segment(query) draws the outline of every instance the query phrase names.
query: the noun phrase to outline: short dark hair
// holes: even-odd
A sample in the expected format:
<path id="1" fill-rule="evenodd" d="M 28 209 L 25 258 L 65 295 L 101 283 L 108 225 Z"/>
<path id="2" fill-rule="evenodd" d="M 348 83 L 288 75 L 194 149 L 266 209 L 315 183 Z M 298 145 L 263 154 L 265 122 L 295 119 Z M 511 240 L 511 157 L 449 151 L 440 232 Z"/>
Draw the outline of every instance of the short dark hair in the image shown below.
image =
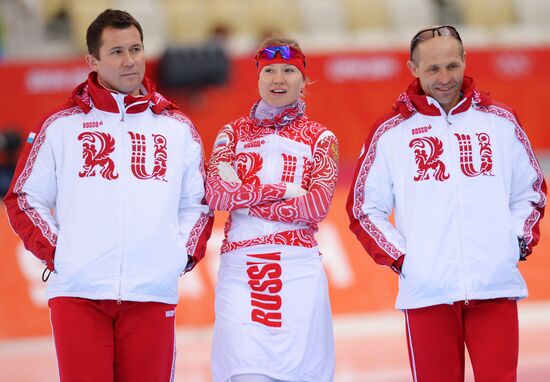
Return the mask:
<path id="1" fill-rule="evenodd" d="M 142 44 L 143 42 L 143 32 L 141 26 L 137 20 L 127 12 L 120 10 L 107 9 L 97 16 L 95 20 L 90 24 L 87 30 L 86 39 L 88 53 L 99 59 L 99 51 L 102 43 L 101 38 L 103 30 L 107 28 L 124 29 L 135 26 L 139 32 Z"/>

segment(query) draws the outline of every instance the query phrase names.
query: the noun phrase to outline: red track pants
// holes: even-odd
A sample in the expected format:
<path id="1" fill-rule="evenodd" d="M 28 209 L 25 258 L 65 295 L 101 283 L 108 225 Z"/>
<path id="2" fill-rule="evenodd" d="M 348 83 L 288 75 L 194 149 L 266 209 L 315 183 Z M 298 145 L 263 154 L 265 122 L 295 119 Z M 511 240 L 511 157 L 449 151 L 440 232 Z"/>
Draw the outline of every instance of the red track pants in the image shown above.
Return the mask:
<path id="1" fill-rule="evenodd" d="M 57 355 L 61 382 L 100 382 L 170 381 L 174 370 L 175 352 L 175 305 L 152 302 L 134 302 L 106 300 L 95 300 L 67 297 L 58 297 L 50 300 L 51 319 Z"/>
<path id="2" fill-rule="evenodd" d="M 519 342 L 517 304 L 515 300 L 501 298 L 489 300 L 472 300 L 468 302 L 460 301 L 450 305 L 445 304 L 415 309 L 405 310 L 409 358 L 414 382 L 464 382 L 465 346 L 466 343 L 476 382 L 517 382 L 518 344 Z"/>

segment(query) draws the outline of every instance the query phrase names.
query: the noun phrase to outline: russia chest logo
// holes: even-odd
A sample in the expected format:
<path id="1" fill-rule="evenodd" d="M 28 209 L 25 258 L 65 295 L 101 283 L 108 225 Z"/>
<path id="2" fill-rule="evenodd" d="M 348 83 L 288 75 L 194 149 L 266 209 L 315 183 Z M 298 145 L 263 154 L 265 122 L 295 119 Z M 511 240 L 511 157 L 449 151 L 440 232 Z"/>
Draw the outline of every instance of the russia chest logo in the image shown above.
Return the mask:
<path id="1" fill-rule="evenodd" d="M 245 153 L 247 152 L 237 154 L 235 160 L 238 174 L 240 179 L 245 183 L 255 184 L 259 185 L 261 182 L 258 173 L 262 169 L 263 165 L 263 160 L 259 153 Z"/>
<path id="2" fill-rule="evenodd" d="M 480 160 L 481 162 L 479 170 L 474 169 L 473 156 L 473 150 L 470 135 L 466 134 L 454 134 L 458 141 L 460 154 L 460 164 L 462 172 L 469 177 L 475 177 L 480 175 L 489 176 L 493 176 L 492 170 L 493 166 L 493 162 L 491 144 L 489 135 L 485 133 L 476 134 L 478 140 Z"/>
<path id="3" fill-rule="evenodd" d="M 145 135 L 131 132 L 129 132 L 132 142 L 131 170 L 135 177 L 139 179 L 149 179 L 153 178 L 162 181 L 166 181 L 165 176 L 167 168 L 167 149 L 166 139 L 163 135 L 157 134 L 152 134 L 154 145 L 154 166 L 150 174 L 148 174 L 145 165 L 147 150 Z"/>
<path id="4" fill-rule="evenodd" d="M 84 161 L 82 171 L 78 172 L 79 177 L 93 177 L 99 174 L 103 178 L 109 180 L 114 180 L 119 177 L 112 155 L 116 148 L 115 138 L 106 132 L 88 131 L 82 133 L 78 136 L 78 140 L 82 142 L 82 157 Z M 168 158 L 167 151 L 167 140 L 162 134 L 152 134 L 153 148 L 153 153 L 148 153 L 147 146 L 147 141 L 145 135 L 128 131 L 131 139 L 131 163 L 130 168 L 133 175 L 138 179 L 145 180 L 152 179 L 166 182 L 167 162 Z M 152 155 L 154 163 L 150 173 L 146 167 L 146 163 L 147 155 Z"/>
<path id="5" fill-rule="evenodd" d="M 450 178 L 450 174 L 446 170 L 446 166 L 441 158 L 444 151 L 444 146 L 442 141 L 436 137 L 428 136 L 430 137 L 421 137 L 412 139 L 408 146 L 413 149 L 414 156 L 417 167 L 417 173 L 413 178 L 415 182 L 429 180 L 431 175 L 436 181 L 444 181 Z M 455 133 L 454 136 L 457 140 L 461 173 L 468 177 L 487 176 L 493 176 L 493 158 L 490 137 L 487 133 L 482 133 L 476 134 L 479 147 L 480 166 L 477 171 L 474 164 L 472 140 L 470 134 L 461 134 Z"/>
<path id="6" fill-rule="evenodd" d="M 79 174 L 80 177 L 91 177 L 96 176 L 96 170 L 104 178 L 108 180 L 113 180 L 118 178 L 118 175 L 115 171 L 115 165 L 110 156 L 113 152 L 115 148 L 115 140 L 110 134 L 103 132 L 97 132 L 86 132 L 82 133 L 78 136 L 78 140 L 82 142 L 82 154 L 84 161 L 83 170 Z"/>
<path id="7" fill-rule="evenodd" d="M 418 168 L 417 174 L 414 178 L 415 181 L 422 181 L 430 179 L 430 173 L 436 181 L 442 181 L 446 180 L 451 176 L 446 171 L 445 165 L 440 157 L 443 153 L 443 143 L 437 137 L 422 137 L 413 139 L 409 144 L 409 148 L 413 148 L 415 157 L 415 162 Z"/>

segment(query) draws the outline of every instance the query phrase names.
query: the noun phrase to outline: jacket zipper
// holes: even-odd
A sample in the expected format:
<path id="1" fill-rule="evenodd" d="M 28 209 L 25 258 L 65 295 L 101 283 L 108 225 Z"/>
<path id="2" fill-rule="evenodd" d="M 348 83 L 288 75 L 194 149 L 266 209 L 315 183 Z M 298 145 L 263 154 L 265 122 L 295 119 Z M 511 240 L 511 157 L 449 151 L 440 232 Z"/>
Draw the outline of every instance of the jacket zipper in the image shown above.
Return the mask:
<path id="1" fill-rule="evenodd" d="M 124 103 L 125 94 L 116 94 L 114 97 L 117 103 L 121 117 L 120 122 L 122 134 L 121 135 L 122 141 L 124 141 L 125 135 L 124 136 L 125 130 L 123 122 L 125 121 L 125 115 L 127 108 L 140 104 L 144 103 L 149 101 L 142 101 L 134 102 L 126 107 Z M 125 250 L 124 240 L 125 234 L 122 235 L 120 266 L 119 271 L 119 288 L 117 302 L 119 306 L 122 302 L 122 284 L 123 262 Z M 126 192 L 122 192 L 122 214 L 121 220 L 125 219 L 124 218 L 125 202 L 124 196 Z M 122 180 L 122 186 L 124 186 L 124 180 Z M 123 230 L 125 226 L 123 223 L 122 228 Z"/>
<path id="2" fill-rule="evenodd" d="M 272 170 L 275 165 L 275 161 L 276 162 L 274 157 L 275 147 L 277 141 L 274 139 L 272 139 L 271 150 L 271 166 L 270 173 L 272 174 L 274 173 Z M 280 128 L 279 126 L 275 126 L 274 129 L 274 135 L 278 137 Z M 280 182 L 282 180 L 277 180 L 273 179 L 274 183 Z"/>
<path id="3" fill-rule="evenodd" d="M 114 94 L 114 97 L 118 107 L 121 117 L 120 121 L 123 122 L 125 117 L 126 107 L 125 109 L 124 101 L 125 95 L 123 94 Z"/>
<path id="4" fill-rule="evenodd" d="M 462 267 L 463 273 L 465 270 L 464 257 L 464 253 L 462 243 L 462 228 L 460 212 L 461 211 L 460 206 L 460 197 L 458 194 L 456 203 L 457 207 L 457 211 L 459 215 L 458 223 L 459 227 L 459 233 L 460 251 Z M 449 143 L 451 140 L 449 130 L 453 124 L 449 119 L 449 114 L 445 113 L 446 128 L 448 141 Z M 464 289 L 464 300 L 465 306 L 469 304 L 468 292 L 465 277 L 464 275 L 464 282 L 465 280 Z M 455 152 L 452 152 L 451 155 L 454 156 Z M 453 145 L 448 145 L 451 147 Z"/>
<path id="5" fill-rule="evenodd" d="M 269 170 L 268 174 L 274 174 L 273 170 L 275 166 L 275 158 L 274 160 L 275 147 L 277 143 L 276 139 L 271 138 L 273 139 L 270 139 L 269 149 L 269 153 L 267 153 L 263 160 L 270 159 Z M 278 136 L 278 132 L 279 128 L 277 126 L 273 127 L 273 131 L 272 135 L 274 136 Z M 279 183 L 280 181 L 281 180 L 272 179 L 272 183 Z M 264 228 L 265 228 L 266 224 L 267 223 L 261 223 Z M 268 128 L 266 129 L 270 129 L 270 127 L 262 127 L 263 129 Z"/>
<path id="6" fill-rule="evenodd" d="M 125 110 L 124 99 L 125 95 L 118 94 L 114 97 L 118 105 L 120 114 L 121 114 L 120 125 L 121 142 L 124 142 L 125 134 L 124 122 L 125 118 Z M 118 292 L 117 305 L 120 305 L 122 302 L 122 285 L 123 263 L 125 248 L 124 234 L 121 234 L 121 252 L 120 256 L 119 279 L 119 288 Z M 125 193 L 123 189 L 122 195 L 121 206 L 121 229 L 124 230 L 124 221 L 125 199 Z M 124 189 L 124 180 L 125 179 L 121 179 L 122 183 L 121 184 Z"/>

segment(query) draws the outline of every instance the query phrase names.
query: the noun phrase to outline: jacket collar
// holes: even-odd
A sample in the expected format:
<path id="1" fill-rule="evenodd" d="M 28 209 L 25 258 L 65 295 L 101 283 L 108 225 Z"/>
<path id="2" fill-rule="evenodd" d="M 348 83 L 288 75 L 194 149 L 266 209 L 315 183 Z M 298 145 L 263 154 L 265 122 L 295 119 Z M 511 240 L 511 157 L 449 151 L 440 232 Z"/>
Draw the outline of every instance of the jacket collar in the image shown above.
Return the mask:
<path id="1" fill-rule="evenodd" d="M 80 106 L 85 113 L 88 113 L 93 107 L 103 111 L 117 113 L 129 113 L 131 114 L 143 112 L 150 107 L 155 114 L 159 114 L 166 109 L 177 109 L 177 106 L 155 91 L 156 89 L 154 82 L 145 77 L 140 87 L 140 96 L 125 95 L 111 91 L 104 87 L 99 81 L 96 72 L 91 72 L 88 76 L 87 80 L 76 87 L 73 91 L 71 97 L 73 102 Z M 117 102 L 116 98 L 119 98 L 120 106 Z"/>
<path id="2" fill-rule="evenodd" d="M 258 100 L 253 106 L 250 113 L 250 118 L 258 125 L 264 127 L 281 128 L 287 125 L 291 122 L 300 117 L 305 113 L 305 109 L 306 105 L 304 101 L 299 98 L 297 101 L 290 105 L 272 119 L 257 119 L 255 116 L 258 105 L 261 100 Z"/>
<path id="3" fill-rule="evenodd" d="M 442 112 L 436 101 L 431 97 L 426 95 L 420 86 L 420 81 L 417 77 L 409 86 L 407 90 L 400 95 L 394 105 L 394 109 L 398 111 L 405 117 L 409 117 L 416 112 L 430 116 L 440 116 Z M 461 91 L 462 96 L 457 105 L 451 110 L 450 114 L 455 115 L 468 110 L 472 104 L 486 105 L 490 103 L 490 99 L 487 94 L 479 91 L 475 87 L 473 78 L 464 75 Z"/>

